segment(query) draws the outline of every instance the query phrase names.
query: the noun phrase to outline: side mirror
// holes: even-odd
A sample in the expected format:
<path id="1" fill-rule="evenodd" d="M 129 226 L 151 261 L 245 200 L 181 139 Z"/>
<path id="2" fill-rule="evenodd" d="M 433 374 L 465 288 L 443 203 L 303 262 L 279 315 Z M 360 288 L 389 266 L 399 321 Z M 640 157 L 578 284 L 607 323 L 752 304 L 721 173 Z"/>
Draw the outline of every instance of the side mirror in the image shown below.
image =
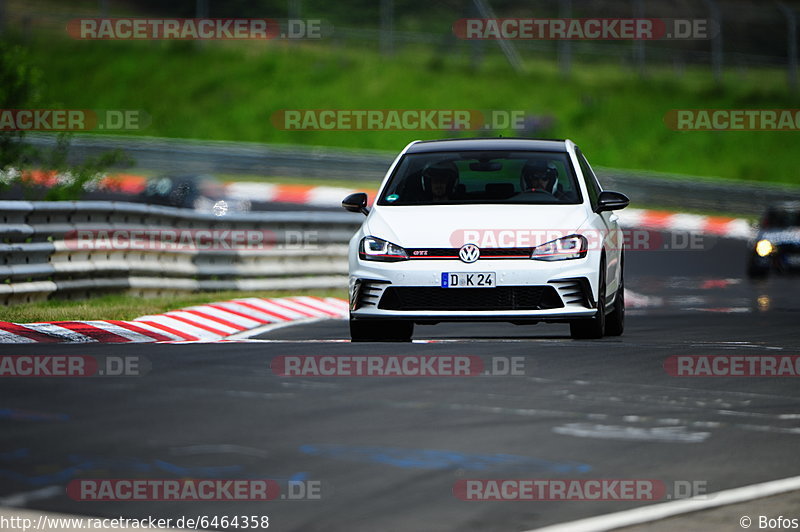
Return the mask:
<path id="1" fill-rule="evenodd" d="M 597 213 L 622 209 L 628 206 L 630 202 L 629 198 L 625 195 L 621 193 L 612 191 L 602 191 L 598 198 L 598 204 L 594 211 Z"/>
<path id="2" fill-rule="evenodd" d="M 348 211 L 353 212 L 359 212 L 364 214 L 368 214 L 369 210 L 367 209 L 368 197 L 366 193 L 360 192 L 351 194 L 342 201 L 342 207 Z"/>

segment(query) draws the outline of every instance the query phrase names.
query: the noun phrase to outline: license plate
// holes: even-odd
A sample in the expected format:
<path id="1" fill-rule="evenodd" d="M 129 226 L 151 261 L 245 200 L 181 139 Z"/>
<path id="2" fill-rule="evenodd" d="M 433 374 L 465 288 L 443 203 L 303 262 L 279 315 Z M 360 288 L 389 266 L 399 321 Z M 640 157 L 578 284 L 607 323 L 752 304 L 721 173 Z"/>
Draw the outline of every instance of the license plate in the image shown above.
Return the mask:
<path id="1" fill-rule="evenodd" d="M 441 288 L 492 288 L 496 286 L 496 272 L 443 272 L 441 276 Z"/>

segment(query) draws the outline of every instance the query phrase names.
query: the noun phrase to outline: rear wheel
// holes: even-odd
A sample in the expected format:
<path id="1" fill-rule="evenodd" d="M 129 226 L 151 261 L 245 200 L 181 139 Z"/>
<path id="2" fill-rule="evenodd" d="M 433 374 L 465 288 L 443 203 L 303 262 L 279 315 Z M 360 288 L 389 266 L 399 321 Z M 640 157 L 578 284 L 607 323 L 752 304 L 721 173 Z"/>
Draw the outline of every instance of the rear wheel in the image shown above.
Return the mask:
<path id="1" fill-rule="evenodd" d="M 362 319 L 356 320 L 351 318 L 349 322 L 351 342 L 410 342 L 413 334 L 414 323 L 410 321 L 396 320 L 378 320 Z"/>
<path id="2" fill-rule="evenodd" d="M 606 300 L 605 263 L 603 259 L 600 265 L 600 279 L 598 293 L 597 310 L 594 316 L 589 319 L 575 320 L 570 323 L 570 333 L 572 338 L 577 339 L 598 339 L 603 337 L 606 322 L 605 307 Z"/>

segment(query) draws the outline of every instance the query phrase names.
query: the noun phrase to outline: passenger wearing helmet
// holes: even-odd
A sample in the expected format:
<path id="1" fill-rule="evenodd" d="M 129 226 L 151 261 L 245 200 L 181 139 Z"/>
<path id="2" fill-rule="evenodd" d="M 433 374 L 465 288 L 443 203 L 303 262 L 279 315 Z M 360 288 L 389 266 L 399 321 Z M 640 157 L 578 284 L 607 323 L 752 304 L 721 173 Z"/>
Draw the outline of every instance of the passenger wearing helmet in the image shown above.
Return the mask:
<path id="1" fill-rule="evenodd" d="M 523 191 L 538 192 L 544 192 L 552 195 L 557 198 L 562 199 L 565 195 L 557 181 L 558 173 L 556 169 L 549 166 L 545 160 L 534 160 L 526 163 L 521 174 L 521 182 Z"/>
<path id="2" fill-rule="evenodd" d="M 432 202 L 439 202 L 451 199 L 458 177 L 457 168 L 451 163 L 447 164 L 439 164 L 426 168 L 423 173 L 423 186 L 429 197 Z"/>

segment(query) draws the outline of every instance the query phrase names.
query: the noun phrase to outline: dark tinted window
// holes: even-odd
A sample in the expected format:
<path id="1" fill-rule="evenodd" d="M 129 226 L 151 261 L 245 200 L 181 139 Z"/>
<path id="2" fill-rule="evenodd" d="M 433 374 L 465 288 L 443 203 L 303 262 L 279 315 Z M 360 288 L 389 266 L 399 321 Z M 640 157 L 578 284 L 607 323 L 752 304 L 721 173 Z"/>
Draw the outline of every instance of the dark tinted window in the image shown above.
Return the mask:
<path id="1" fill-rule="evenodd" d="M 500 203 L 515 204 L 576 204 L 582 201 L 574 170 L 567 154 L 562 152 L 498 151 L 466 151 L 462 152 L 439 152 L 408 154 L 404 156 L 378 199 L 378 205 L 411 205 Z"/>
<path id="2" fill-rule="evenodd" d="M 795 227 L 800 227 L 800 210 L 784 209 L 770 209 L 766 214 L 762 220 L 762 227 L 770 229 L 779 229 Z"/>

